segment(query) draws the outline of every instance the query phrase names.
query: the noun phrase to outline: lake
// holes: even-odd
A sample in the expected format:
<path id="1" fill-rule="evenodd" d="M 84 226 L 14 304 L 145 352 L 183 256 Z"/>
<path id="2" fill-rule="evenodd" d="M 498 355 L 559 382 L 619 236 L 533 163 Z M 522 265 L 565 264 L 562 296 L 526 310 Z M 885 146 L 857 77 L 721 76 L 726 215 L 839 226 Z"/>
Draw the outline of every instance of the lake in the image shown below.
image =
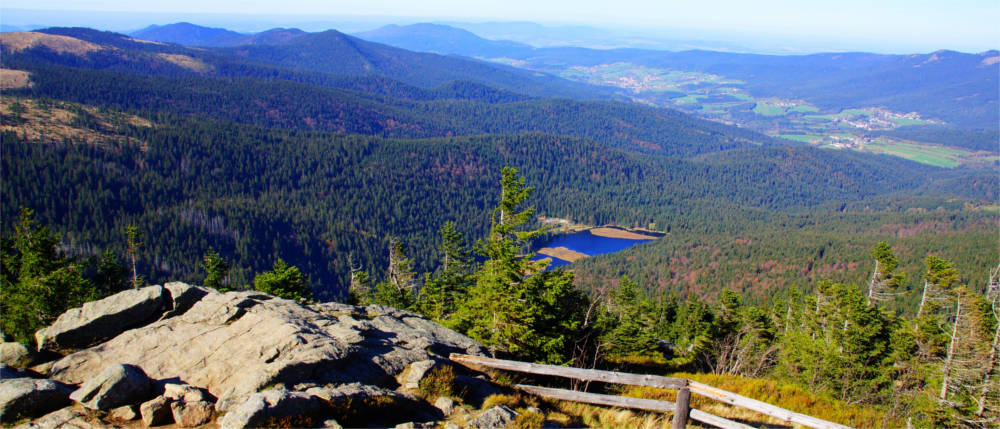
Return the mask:
<path id="1" fill-rule="evenodd" d="M 659 237 L 644 232 L 638 234 L 615 228 L 595 228 L 568 234 L 556 235 L 545 241 L 538 244 L 536 252 L 540 253 L 533 259 L 538 260 L 546 258 L 551 258 L 550 268 L 568 265 L 581 258 L 585 257 L 617 252 L 628 248 L 640 243 L 653 240 Z M 614 235 L 620 237 L 611 237 L 607 235 Z"/>

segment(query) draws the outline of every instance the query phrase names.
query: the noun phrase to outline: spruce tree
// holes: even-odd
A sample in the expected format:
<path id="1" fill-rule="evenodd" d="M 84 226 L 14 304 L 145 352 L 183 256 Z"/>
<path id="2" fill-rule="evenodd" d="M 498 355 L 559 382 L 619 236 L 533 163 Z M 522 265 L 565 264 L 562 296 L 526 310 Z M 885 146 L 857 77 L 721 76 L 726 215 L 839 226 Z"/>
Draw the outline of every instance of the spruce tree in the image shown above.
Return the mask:
<path id="1" fill-rule="evenodd" d="M 457 229 L 454 221 L 447 221 L 440 230 L 441 242 L 440 249 L 441 255 L 441 263 L 434 274 L 427 273 L 424 286 L 420 292 L 418 308 L 420 312 L 434 320 L 439 321 L 447 320 L 455 311 L 460 300 L 465 297 L 473 280 L 472 276 L 474 267 L 473 261 L 463 236 Z"/>
<path id="2" fill-rule="evenodd" d="M 890 246 L 885 241 L 880 241 L 869 251 L 875 262 L 875 266 L 868 287 L 867 299 L 870 304 L 874 304 L 890 300 L 898 294 L 898 289 L 907 283 L 905 273 L 898 273 L 895 271 L 898 265 L 898 262 Z"/>
<path id="3" fill-rule="evenodd" d="M 372 292 L 372 302 L 379 304 L 400 309 L 409 310 L 413 308 L 416 302 L 415 293 L 415 273 L 412 267 L 414 262 L 406 256 L 402 243 L 396 237 L 390 237 L 389 244 L 389 261 L 386 272 L 386 280 L 378 283 Z"/>
<path id="4" fill-rule="evenodd" d="M 96 292 L 92 284 L 83 278 L 81 267 L 74 260 L 63 255 L 59 250 L 59 235 L 52 232 L 50 228 L 38 226 L 32 217 L 34 213 L 29 209 L 22 208 L 13 239 L 4 240 L 0 254 L 2 273 L 0 288 L 0 327 L 4 336 L 25 344 L 33 344 L 35 331 L 53 322 L 64 311 L 96 297 Z"/>
<path id="5" fill-rule="evenodd" d="M 525 250 L 530 240 L 540 235 L 544 230 L 527 228 L 527 224 L 533 219 L 534 209 L 522 207 L 534 189 L 525 185 L 525 179 L 519 176 L 515 168 L 505 167 L 501 173 L 501 198 L 492 215 L 491 229 L 488 238 L 478 243 L 477 250 L 485 259 L 466 298 L 452 319 L 451 324 L 487 346 L 494 355 L 501 352 L 525 359 L 558 363 L 569 362 L 573 340 L 582 328 L 582 315 L 588 303 L 587 297 L 574 287 L 572 274 L 560 270 L 544 271 L 545 264 L 531 261 L 533 254 Z"/>
<path id="6" fill-rule="evenodd" d="M 229 271 L 230 267 L 229 263 L 224 259 L 210 246 L 202 259 L 203 261 L 201 266 L 206 274 L 204 281 L 204 286 L 222 291 L 231 290 L 224 286 L 223 283 Z"/>
<path id="7" fill-rule="evenodd" d="M 625 355 L 644 353 L 654 349 L 656 345 L 653 323 L 647 310 L 648 300 L 644 293 L 635 282 L 631 281 L 627 276 L 622 276 L 617 288 L 611 290 L 608 299 L 599 318 L 599 328 L 604 332 L 601 339 L 602 347 L 612 354 Z"/>
<path id="8" fill-rule="evenodd" d="M 312 299 L 313 295 L 307 279 L 295 266 L 289 266 L 279 257 L 275 262 L 272 270 L 257 275 L 254 279 L 254 288 L 259 291 L 283 298 L 295 300 L 304 299 Z"/>

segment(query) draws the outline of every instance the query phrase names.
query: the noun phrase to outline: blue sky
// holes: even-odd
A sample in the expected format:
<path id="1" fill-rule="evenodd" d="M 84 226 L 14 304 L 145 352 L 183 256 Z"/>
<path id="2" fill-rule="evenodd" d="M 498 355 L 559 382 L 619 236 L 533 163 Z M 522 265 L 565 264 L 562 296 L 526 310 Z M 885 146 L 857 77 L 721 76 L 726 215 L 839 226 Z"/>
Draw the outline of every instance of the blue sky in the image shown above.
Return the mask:
<path id="1" fill-rule="evenodd" d="M 926 52 L 938 49 L 951 49 L 972 52 L 1000 48 L 1000 0 L 961 0 L 945 1 L 909 0 L 849 0 L 827 1 L 791 0 L 712 0 L 690 1 L 585 0 L 567 1 L 512 0 L 490 1 L 462 0 L 306 0 L 302 1 L 218 0 L 175 0 L 168 2 L 152 2 L 112 0 L 4 0 L 2 8 L 62 11 L 109 11 L 147 13 L 152 12 L 181 17 L 186 14 L 250 14 L 271 15 L 271 21 L 295 23 L 295 19 L 329 17 L 388 20 L 392 17 L 411 20 L 532 21 L 547 24 L 585 24 L 595 26 L 631 29 L 675 35 L 687 31 L 700 36 L 732 41 L 748 37 L 772 43 L 800 43 L 806 40 L 821 41 L 833 51 L 867 46 L 878 51 Z M 59 25 L 59 22 L 10 22 L 20 15 L 8 11 L 0 14 L 0 23 L 11 25 Z M 169 22 L 135 22 L 134 29 L 150 24 L 164 24 Z M 66 14 L 52 13 L 53 21 Z M 106 29 L 121 30 L 108 23 Z M 92 27 L 103 27 L 98 21 Z"/>

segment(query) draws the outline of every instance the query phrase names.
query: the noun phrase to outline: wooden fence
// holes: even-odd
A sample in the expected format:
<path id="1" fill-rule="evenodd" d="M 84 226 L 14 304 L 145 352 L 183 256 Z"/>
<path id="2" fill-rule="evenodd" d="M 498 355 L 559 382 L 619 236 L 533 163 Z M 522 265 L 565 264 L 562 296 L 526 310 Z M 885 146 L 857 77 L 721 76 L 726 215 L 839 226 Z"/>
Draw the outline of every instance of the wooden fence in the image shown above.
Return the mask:
<path id="1" fill-rule="evenodd" d="M 459 354 L 451 354 L 451 360 L 474 369 L 489 368 L 540 375 L 555 376 L 585 381 L 591 381 L 677 390 L 677 402 L 597 394 L 568 390 L 516 384 L 515 388 L 534 395 L 553 399 L 652 411 L 673 413 L 672 429 L 680 429 L 685 427 L 689 419 L 725 429 L 746 429 L 750 426 L 701 411 L 690 407 L 690 395 L 694 393 L 721 402 L 755 411 L 775 418 L 785 423 L 794 424 L 820 429 L 849 429 L 849 427 L 795 412 L 704 384 L 681 378 L 676 378 L 538 364 Z"/>

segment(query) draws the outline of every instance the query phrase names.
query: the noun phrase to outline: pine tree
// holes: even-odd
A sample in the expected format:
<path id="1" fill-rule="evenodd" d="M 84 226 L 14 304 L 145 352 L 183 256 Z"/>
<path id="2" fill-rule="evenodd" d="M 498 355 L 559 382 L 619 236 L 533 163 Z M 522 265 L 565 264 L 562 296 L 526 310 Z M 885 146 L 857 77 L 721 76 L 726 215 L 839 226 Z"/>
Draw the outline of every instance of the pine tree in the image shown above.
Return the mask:
<path id="1" fill-rule="evenodd" d="M 587 297 L 573 286 L 573 274 L 559 270 L 545 271 L 545 264 L 531 261 L 533 254 L 525 251 L 530 240 L 540 235 L 544 230 L 525 228 L 533 218 L 533 207 L 521 208 L 534 189 L 525 185 L 525 179 L 518 176 L 516 168 L 506 167 L 502 170 L 500 202 L 493 212 L 490 234 L 487 239 L 478 243 L 478 251 L 486 259 L 475 277 L 476 282 L 470 289 L 468 296 L 449 323 L 488 347 L 492 354 L 503 352 L 525 359 L 559 363 L 567 362 L 570 358 L 573 340 L 579 333 L 582 326 L 582 316 L 588 302 Z"/>
<path id="2" fill-rule="evenodd" d="M 654 334 L 654 326 L 649 314 L 651 306 L 644 292 L 639 289 L 638 285 L 627 277 L 623 275 L 617 287 L 611 290 L 600 315 L 599 328 L 603 333 L 601 338 L 602 348 L 613 354 L 626 355 L 643 353 L 654 349 L 657 343 Z"/>
<path id="3" fill-rule="evenodd" d="M 416 286 L 414 279 L 415 273 L 412 268 L 414 262 L 406 256 L 402 243 L 396 237 L 389 237 L 389 260 L 386 271 L 386 280 L 376 284 L 372 292 L 371 300 L 375 303 L 400 309 L 409 310 L 413 308 L 416 302 L 415 292 Z"/>
<path id="4" fill-rule="evenodd" d="M 139 248 L 143 247 L 142 238 L 142 233 L 135 224 L 130 224 L 125 227 L 127 251 L 130 258 L 132 274 L 132 287 L 138 289 L 143 282 L 137 271 L 137 261 Z"/>
<path id="5" fill-rule="evenodd" d="M 299 271 L 297 267 L 288 265 L 279 257 L 275 262 L 272 270 L 257 275 L 254 279 L 254 288 L 259 291 L 283 298 L 287 299 L 298 300 L 303 299 L 310 300 L 313 296 L 307 278 Z"/>
<path id="6" fill-rule="evenodd" d="M 204 281 L 204 286 L 222 291 L 231 290 L 222 284 L 227 277 L 230 267 L 229 263 L 224 259 L 210 246 L 202 259 L 202 268 L 206 274 Z"/>
<path id="7" fill-rule="evenodd" d="M 350 282 L 348 290 L 348 298 L 347 303 L 354 305 L 368 305 L 372 303 L 370 275 L 359 266 L 355 265 L 353 253 L 348 253 L 348 261 L 350 273 Z"/>
<path id="8" fill-rule="evenodd" d="M 38 226 L 32 218 L 33 214 L 31 210 L 22 207 L 12 240 L 4 240 L 0 254 L 2 262 L 2 284 L 0 288 L 0 325 L 3 335 L 25 344 L 33 344 L 35 331 L 51 323 L 64 311 L 96 297 L 96 290 L 90 282 L 83 278 L 80 265 L 59 252 L 59 235 L 52 232 L 50 228 Z"/>
<path id="9" fill-rule="evenodd" d="M 127 289 L 130 287 L 128 271 L 126 267 L 120 262 L 115 254 L 109 250 L 105 250 L 101 255 L 97 264 L 97 271 L 92 280 L 95 286 L 98 297 L 108 296 Z"/>
<path id="10" fill-rule="evenodd" d="M 440 251 L 442 256 L 440 265 L 434 274 L 426 273 L 425 284 L 421 291 L 419 299 L 419 309 L 421 313 L 437 321 L 447 320 L 455 311 L 461 299 L 465 297 L 473 280 L 473 261 L 462 234 L 458 232 L 454 222 L 448 220 L 440 230 L 441 242 Z"/>
<path id="11" fill-rule="evenodd" d="M 898 289 L 907 283 L 905 273 L 895 273 L 898 262 L 890 246 L 882 240 L 869 251 L 875 262 L 875 266 L 868 287 L 867 301 L 871 304 L 887 301 L 898 295 Z"/>

